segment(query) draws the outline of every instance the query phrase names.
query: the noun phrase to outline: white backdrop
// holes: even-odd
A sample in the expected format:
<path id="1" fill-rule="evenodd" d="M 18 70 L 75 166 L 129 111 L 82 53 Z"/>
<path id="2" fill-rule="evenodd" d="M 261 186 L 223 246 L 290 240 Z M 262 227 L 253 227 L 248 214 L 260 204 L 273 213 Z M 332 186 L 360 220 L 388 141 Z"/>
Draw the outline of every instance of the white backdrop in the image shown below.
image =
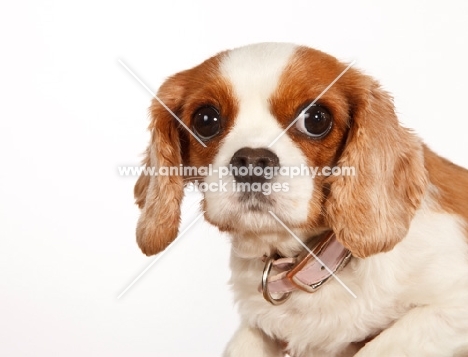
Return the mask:
<path id="1" fill-rule="evenodd" d="M 143 1 L 121 2 L 84 0 L 77 2 L 53 1 L 22 1 L 2 3 L 0 14 L 0 356 L 150 356 L 175 357 L 218 356 L 239 322 L 227 283 L 229 240 L 206 223 L 199 222 L 118 301 L 117 295 L 153 261 L 141 254 L 135 242 L 134 231 L 138 213 L 131 194 L 136 177 L 119 177 L 117 166 L 137 164 L 148 141 L 147 125 L 150 96 L 117 62 L 122 59 L 154 90 L 171 74 L 190 67 L 221 50 L 255 42 L 285 41 L 317 47 L 345 61 L 357 60 L 356 66 L 379 79 L 387 90 L 393 93 L 402 123 L 418 132 L 433 149 L 463 166 L 468 167 L 466 98 L 468 78 L 468 22 L 468 1 L 393 1 L 389 2 L 351 1 L 197 1 Z M 184 206 L 183 227 L 198 213 L 197 196 L 191 194 Z"/>

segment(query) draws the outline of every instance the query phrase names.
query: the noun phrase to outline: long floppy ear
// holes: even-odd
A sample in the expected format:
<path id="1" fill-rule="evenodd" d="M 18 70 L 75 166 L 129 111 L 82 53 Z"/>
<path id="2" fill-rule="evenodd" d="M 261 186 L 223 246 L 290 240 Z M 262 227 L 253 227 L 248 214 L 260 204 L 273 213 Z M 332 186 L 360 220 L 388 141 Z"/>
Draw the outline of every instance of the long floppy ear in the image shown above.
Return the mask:
<path id="1" fill-rule="evenodd" d="M 329 223 L 341 243 L 351 251 L 354 256 L 363 258 L 381 252 L 389 251 L 406 235 L 415 212 L 421 202 L 427 184 L 422 145 L 418 138 L 409 131 L 399 125 L 395 112 L 392 98 L 380 88 L 378 84 L 369 78 L 359 74 L 361 78 L 361 87 L 357 86 L 350 95 L 353 109 L 349 132 L 345 146 L 338 163 L 342 170 L 342 175 L 332 178 L 329 195 L 326 206 L 326 211 Z M 344 175 L 344 167 L 354 168 L 354 175 Z"/>
<path id="2" fill-rule="evenodd" d="M 136 235 L 138 244 L 145 255 L 153 255 L 165 249 L 177 237 L 180 220 L 180 207 L 183 196 L 183 177 L 178 175 L 141 175 L 137 181 L 134 190 L 136 202 L 141 210 L 141 215 L 137 224 Z M 163 167 L 179 167 L 182 163 L 181 142 L 177 120 L 155 99 L 150 109 L 151 121 L 149 128 L 151 132 L 151 140 L 146 152 L 143 165 L 156 171 Z M 181 105 L 183 95 L 183 91 L 175 76 L 166 81 L 158 92 L 158 96 L 173 112 L 177 112 Z"/>

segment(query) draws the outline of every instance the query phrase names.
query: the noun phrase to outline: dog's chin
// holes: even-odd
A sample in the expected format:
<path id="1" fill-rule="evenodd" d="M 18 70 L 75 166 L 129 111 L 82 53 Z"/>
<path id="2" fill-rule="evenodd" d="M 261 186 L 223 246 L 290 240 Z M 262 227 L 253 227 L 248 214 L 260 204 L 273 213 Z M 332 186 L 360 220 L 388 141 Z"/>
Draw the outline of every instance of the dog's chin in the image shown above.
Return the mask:
<path id="1" fill-rule="evenodd" d="M 250 192 L 239 195 L 232 195 L 229 197 L 208 197 L 205 195 L 203 206 L 205 211 L 205 217 L 207 221 L 216 226 L 222 231 L 233 233 L 246 234 L 273 234 L 286 232 L 284 227 L 281 223 L 292 229 L 305 227 L 305 221 L 297 218 L 299 216 L 291 213 L 295 210 L 287 204 L 279 203 L 281 200 L 273 195 L 265 195 L 260 192 Z"/>

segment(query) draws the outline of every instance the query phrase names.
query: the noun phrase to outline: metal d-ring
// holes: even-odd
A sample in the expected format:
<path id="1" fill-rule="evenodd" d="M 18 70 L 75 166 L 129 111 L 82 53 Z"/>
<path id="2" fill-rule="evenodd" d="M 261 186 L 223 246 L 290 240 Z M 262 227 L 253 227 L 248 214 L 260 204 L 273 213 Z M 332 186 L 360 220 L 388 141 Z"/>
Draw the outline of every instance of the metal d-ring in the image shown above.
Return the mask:
<path id="1" fill-rule="evenodd" d="M 268 278 L 274 261 L 274 257 L 270 257 L 266 262 L 263 270 L 262 279 L 262 291 L 264 299 L 273 305 L 279 305 L 285 302 L 290 296 L 291 292 L 284 293 L 280 298 L 276 299 L 272 297 L 269 291 L 268 286 Z"/>

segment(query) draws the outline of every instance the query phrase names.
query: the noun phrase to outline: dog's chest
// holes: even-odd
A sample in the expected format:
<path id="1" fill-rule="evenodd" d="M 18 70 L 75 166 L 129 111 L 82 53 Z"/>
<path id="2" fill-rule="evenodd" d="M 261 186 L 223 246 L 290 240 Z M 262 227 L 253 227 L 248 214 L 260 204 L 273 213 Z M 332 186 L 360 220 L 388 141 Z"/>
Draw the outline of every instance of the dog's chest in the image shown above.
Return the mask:
<path id="1" fill-rule="evenodd" d="M 242 273 L 237 273 L 234 268 L 232 280 L 241 315 L 252 326 L 258 327 L 268 335 L 286 343 L 298 355 L 311 351 L 318 350 L 333 354 L 344 349 L 348 345 L 353 342 L 359 342 L 377 334 L 401 316 L 408 309 L 396 302 L 391 295 L 379 294 L 379 298 L 375 299 L 375 288 L 379 289 L 378 279 L 371 274 L 367 276 L 354 276 L 356 267 L 351 266 L 339 275 L 347 283 L 357 298 L 334 279 L 328 282 L 315 293 L 308 293 L 300 291 L 294 291 L 289 299 L 283 304 L 275 306 L 264 300 L 258 289 L 263 267 L 261 263 L 253 262 L 247 268 L 244 264 Z"/>

